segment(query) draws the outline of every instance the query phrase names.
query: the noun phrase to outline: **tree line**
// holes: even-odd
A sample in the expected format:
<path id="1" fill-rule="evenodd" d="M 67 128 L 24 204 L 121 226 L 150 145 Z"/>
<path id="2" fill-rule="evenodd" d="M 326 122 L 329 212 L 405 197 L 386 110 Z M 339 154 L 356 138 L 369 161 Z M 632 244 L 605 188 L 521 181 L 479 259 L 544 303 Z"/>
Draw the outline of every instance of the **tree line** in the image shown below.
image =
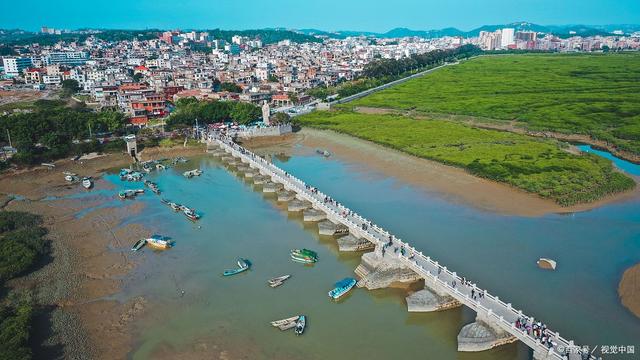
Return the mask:
<path id="1" fill-rule="evenodd" d="M 6 281 L 25 274 L 33 269 L 36 264 L 49 252 L 49 244 L 45 237 L 47 232 L 42 226 L 42 220 L 40 216 L 24 212 L 0 211 L 0 287 Z M 31 295 L 24 291 L 13 290 L 0 303 L 0 359 L 6 359 L 27 360 L 32 358 L 32 352 L 29 343 L 33 318 L 37 310 Z"/>
<path id="2" fill-rule="evenodd" d="M 82 106 L 72 107 L 67 106 L 66 102 L 57 100 L 38 100 L 25 109 L 0 116 L 0 143 L 9 145 L 9 139 L 18 152 L 10 161 L 22 164 L 31 164 L 58 159 L 73 154 L 78 154 L 102 150 L 96 139 L 91 139 L 90 134 L 123 132 L 126 124 L 126 117 L 120 112 L 112 111 L 94 112 Z"/>
<path id="3" fill-rule="evenodd" d="M 410 56 L 399 59 L 377 59 L 365 65 L 363 72 L 363 77 L 376 78 L 380 78 L 390 76 L 397 76 L 407 72 L 416 71 L 440 65 L 445 63 L 467 58 L 482 53 L 481 49 L 473 45 L 468 44 L 454 49 L 438 50 L 420 54 L 414 54 Z"/>
<path id="4" fill-rule="evenodd" d="M 196 118 L 200 124 L 207 124 L 219 122 L 232 121 L 242 124 L 247 124 L 262 117 L 262 112 L 260 107 L 250 103 L 233 101 L 199 101 L 192 97 L 190 98 L 184 98 L 177 101 L 175 111 L 171 114 L 166 123 L 168 129 L 172 129 L 182 127 L 195 125 Z"/>

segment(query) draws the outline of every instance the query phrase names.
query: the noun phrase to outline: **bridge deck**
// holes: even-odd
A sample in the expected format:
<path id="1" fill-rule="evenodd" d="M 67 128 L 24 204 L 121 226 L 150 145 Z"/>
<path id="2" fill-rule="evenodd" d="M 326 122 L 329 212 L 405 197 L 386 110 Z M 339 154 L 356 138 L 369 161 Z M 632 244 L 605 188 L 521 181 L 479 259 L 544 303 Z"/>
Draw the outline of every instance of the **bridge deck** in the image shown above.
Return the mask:
<path id="1" fill-rule="evenodd" d="M 558 359 L 579 358 L 582 350 L 572 342 L 547 329 L 547 335 L 552 338 L 553 347 L 549 348 L 524 330 L 519 329 L 514 325 L 517 319 L 528 318 L 530 324 L 534 322 L 533 317 L 528 316 L 487 291 L 469 283 L 465 284 L 462 277 L 391 234 L 389 232 L 337 202 L 325 201 L 328 196 L 255 154 L 235 143 L 229 138 L 211 133 L 208 142 L 217 144 L 234 156 L 239 157 L 264 174 L 271 176 L 273 180 L 284 185 L 285 189 L 294 191 L 302 198 L 312 203 L 313 207 L 326 213 L 329 220 L 346 225 L 354 236 L 365 238 L 375 244 L 377 249 L 388 243 L 391 236 L 394 246 L 404 249 L 404 253 L 387 251 L 384 256 L 397 256 L 409 267 L 424 278 L 432 278 L 444 288 L 449 295 L 495 323 L 506 332 L 514 336 L 539 354 L 544 354 L 545 357 Z M 476 293 L 484 296 L 472 298 L 472 290 Z M 366 230 L 362 229 L 365 224 Z"/>

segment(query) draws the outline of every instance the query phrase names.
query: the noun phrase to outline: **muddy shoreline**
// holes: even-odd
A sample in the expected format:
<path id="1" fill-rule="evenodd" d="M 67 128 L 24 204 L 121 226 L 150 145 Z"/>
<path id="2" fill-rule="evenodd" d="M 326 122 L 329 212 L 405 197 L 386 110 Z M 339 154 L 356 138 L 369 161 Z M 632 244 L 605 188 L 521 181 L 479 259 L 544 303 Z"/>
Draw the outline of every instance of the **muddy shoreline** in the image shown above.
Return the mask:
<path id="1" fill-rule="evenodd" d="M 49 261 L 37 271 L 6 284 L 9 288 L 33 290 L 38 308 L 45 309 L 34 321 L 34 353 L 38 358 L 117 359 L 126 358 L 132 348 L 132 324 L 136 318 L 143 315 L 148 305 L 148 299 L 139 297 L 120 302 L 112 300 L 111 296 L 119 292 L 128 275 L 137 265 L 137 260 L 131 256 L 130 247 L 135 240 L 151 235 L 152 231 L 139 224 L 120 225 L 126 218 L 145 210 L 142 203 L 131 202 L 121 207 L 97 207 L 114 200 L 114 196 L 101 194 L 92 190 L 112 190 L 114 186 L 100 178 L 107 170 L 131 165 L 131 158 L 124 154 L 108 154 L 94 159 L 76 162 L 66 159 L 56 161 L 54 169 L 38 167 L 8 171 L 0 175 L 0 198 L 5 210 L 25 211 L 41 215 L 48 232 L 47 238 L 51 241 L 51 252 Z M 145 149 L 140 156 L 143 160 L 201 154 L 205 152 L 204 146 L 193 147 L 157 148 Z M 74 172 L 82 176 L 92 176 L 95 180 L 94 189 L 87 191 L 78 184 L 68 184 L 64 179 L 63 171 Z M 81 199 L 68 197 L 87 192 Z M 83 210 L 87 211 L 81 218 L 76 215 Z"/>
<path id="2" fill-rule="evenodd" d="M 607 204 L 640 197 L 640 186 L 630 191 L 606 197 L 595 202 L 564 207 L 551 200 L 541 198 L 510 186 L 474 176 L 462 169 L 441 164 L 437 162 L 412 156 L 377 144 L 332 131 L 303 128 L 300 132 L 280 137 L 258 139 L 244 142 L 245 145 L 257 151 L 288 154 L 292 152 L 295 144 L 301 144 L 309 147 L 326 149 L 333 155 L 352 163 L 362 164 L 387 176 L 394 177 L 408 183 L 437 194 L 447 200 L 471 206 L 478 209 L 505 215 L 525 216 L 534 217 L 552 213 L 570 213 L 590 210 Z"/>

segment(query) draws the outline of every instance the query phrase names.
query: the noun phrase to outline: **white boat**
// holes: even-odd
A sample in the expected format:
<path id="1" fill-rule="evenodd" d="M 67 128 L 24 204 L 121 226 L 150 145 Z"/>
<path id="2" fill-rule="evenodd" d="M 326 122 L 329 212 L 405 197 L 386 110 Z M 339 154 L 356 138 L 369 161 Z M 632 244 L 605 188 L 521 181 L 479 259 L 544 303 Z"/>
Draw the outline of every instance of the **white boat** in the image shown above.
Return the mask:
<path id="1" fill-rule="evenodd" d="M 66 181 L 71 182 L 72 182 L 76 180 L 75 176 L 71 175 L 66 175 L 65 178 Z"/>
<path id="2" fill-rule="evenodd" d="M 93 186 L 93 182 L 91 177 L 84 177 L 82 180 L 82 185 L 85 189 L 89 189 Z"/>

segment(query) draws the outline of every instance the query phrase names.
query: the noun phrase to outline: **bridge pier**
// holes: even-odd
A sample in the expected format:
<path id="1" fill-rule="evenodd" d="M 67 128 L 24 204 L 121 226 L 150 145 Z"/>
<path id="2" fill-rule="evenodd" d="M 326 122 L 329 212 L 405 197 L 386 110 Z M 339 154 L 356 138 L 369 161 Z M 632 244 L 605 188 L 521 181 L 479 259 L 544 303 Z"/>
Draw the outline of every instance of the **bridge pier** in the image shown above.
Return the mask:
<path id="1" fill-rule="evenodd" d="M 311 208 L 311 203 L 305 200 L 293 199 L 288 204 L 288 211 L 291 212 L 298 212 Z"/>
<path id="2" fill-rule="evenodd" d="M 429 312 L 446 310 L 456 307 L 461 306 L 461 303 L 448 294 L 447 290 L 433 278 L 429 276 L 424 278 L 425 284 L 424 289 L 410 295 L 406 298 L 408 310 L 410 312 Z"/>
<path id="3" fill-rule="evenodd" d="M 354 252 L 370 250 L 375 248 L 375 245 L 369 241 L 363 238 L 358 238 L 351 234 L 346 234 L 348 235 L 338 238 L 337 241 L 339 251 L 346 252 Z"/>
<path id="4" fill-rule="evenodd" d="M 262 175 L 257 175 L 253 177 L 253 183 L 256 185 L 260 185 L 264 184 L 267 180 L 267 177 L 266 177 Z"/>
<path id="5" fill-rule="evenodd" d="M 318 223 L 319 234 L 324 235 L 331 236 L 339 234 L 348 234 L 348 229 L 345 225 L 341 224 L 336 224 L 329 220 L 324 220 Z"/>
<path id="6" fill-rule="evenodd" d="M 303 212 L 303 221 L 306 222 L 316 222 L 321 221 L 326 219 L 326 214 L 320 210 L 313 208 L 309 208 L 311 209 L 305 209 Z"/>
<path id="7" fill-rule="evenodd" d="M 376 251 L 363 254 L 361 264 L 355 270 L 356 275 L 360 278 L 357 287 L 364 287 L 370 290 L 384 288 L 388 287 L 394 283 L 411 283 L 420 280 L 422 277 L 410 268 L 398 257 L 393 254 L 382 255 L 376 248 Z"/>
<path id="8" fill-rule="evenodd" d="M 476 352 L 488 350 L 498 346 L 508 344 L 517 341 L 516 337 L 505 331 L 491 319 L 487 315 L 477 314 L 476 321 L 463 327 L 457 336 L 458 346 L 458 351 L 465 352 Z"/>
<path id="9" fill-rule="evenodd" d="M 260 173 L 255 170 L 250 168 L 249 168 L 245 171 L 244 172 L 244 177 L 248 179 L 252 179 Z"/>
<path id="10" fill-rule="evenodd" d="M 271 181 L 268 181 L 263 184 L 263 192 L 266 193 L 275 193 L 282 189 L 283 187 L 283 185 L 279 183 L 275 183 Z"/>
<path id="11" fill-rule="evenodd" d="M 290 191 L 286 190 L 282 190 L 277 193 L 277 201 L 282 202 L 287 202 L 292 200 L 295 199 L 295 192 Z"/>

